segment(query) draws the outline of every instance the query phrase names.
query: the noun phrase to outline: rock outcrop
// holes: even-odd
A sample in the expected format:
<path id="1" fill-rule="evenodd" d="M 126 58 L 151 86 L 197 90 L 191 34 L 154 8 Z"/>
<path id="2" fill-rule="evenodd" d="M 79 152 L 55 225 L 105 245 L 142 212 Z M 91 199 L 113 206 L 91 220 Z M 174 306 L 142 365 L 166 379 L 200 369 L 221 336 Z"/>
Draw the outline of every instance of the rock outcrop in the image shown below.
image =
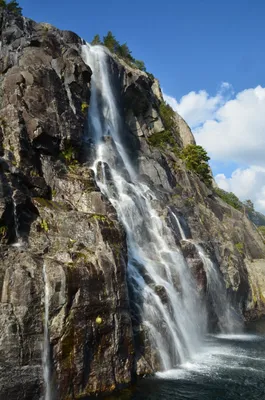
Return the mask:
<path id="1" fill-rule="evenodd" d="M 43 269 L 45 265 L 49 295 L 49 327 L 53 390 L 58 399 L 80 399 L 92 394 L 112 391 L 131 383 L 137 374 L 142 375 L 152 371 L 144 361 L 145 352 L 151 353 L 150 344 L 143 338 L 139 360 L 139 343 L 135 338 L 135 322 L 132 317 L 126 275 L 127 250 L 125 233 L 112 206 L 100 192 L 88 161 L 93 150 L 87 123 L 87 110 L 89 106 L 91 70 L 84 62 L 81 55 L 82 40 L 72 32 L 61 31 L 48 24 L 39 23 L 0 10 L 0 165 L 1 169 L 0 224 L 1 245 L 0 252 L 0 399 L 39 399 L 43 393 L 42 351 L 44 326 L 44 282 Z M 157 196 L 156 209 L 172 225 L 169 214 L 169 208 L 186 221 L 188 236 L 202 244 L 209 255 L 220 267 L 231 300 L 246 319 L 253 319 L 265 314 L 265 248 L 262 237 L 246 216 L 226 204 L 193 173 L 187 170 L 171 143 L 156 143 L 152 138 L 165 130 L 159 107 L 162 97 L 158 82 L 143 72 L 133 69 L 115 57 L 109 57 L 123 116 L 124 126 L 124 143 L 141 179 L 153 189 Z M 204 294 L 207 282 L 201 263 L 193 247 L 182 244 L 179 229 L 174 225 L 176 244 L 181 245 L 197 281 L 198 289 Z M 175 123 L 174 143 L 180 148 L 194 142 L 190 129 L 178 114 Z"/>

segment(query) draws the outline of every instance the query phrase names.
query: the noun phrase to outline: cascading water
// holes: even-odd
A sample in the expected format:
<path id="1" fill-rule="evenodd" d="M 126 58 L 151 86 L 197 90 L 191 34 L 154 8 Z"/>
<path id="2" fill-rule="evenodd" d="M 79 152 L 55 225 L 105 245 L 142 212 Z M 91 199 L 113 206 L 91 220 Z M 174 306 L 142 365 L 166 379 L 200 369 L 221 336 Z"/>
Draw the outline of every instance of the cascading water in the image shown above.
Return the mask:
<path id="1" fill-rule="evenodd" d="M 207 279 L 207 290 L 210 297 L 215 314 L 218 319 L 218 323 L 220 331 L 224 333 L 231 333 L 236 331 L 241 330 L 241 324 L 237 315 L 232 309 L 232 307 L 227 297 L 226 289 L 220 272 L 217 267 L 212 261 L 201 246 L 192 240 L 187 238 L 178 217 L 171 210 L 171 214 L 174 218 L 176 222 L 182 239 L 190 242 L 194 244 L 201 259 L 203 263 Z"/>
<path id="2" fill-rule="evenodd" d="M 85 61 L 92 69 L 91 95 L 89 111 L 90 130 L 93 134 L 93 139 L 97 147 L 96 159 L 93 166 L 98 186 L 104 195 L 106 195 L 115 208 L 127 234 L 128 258 L 128 277 L 129 285 L 133 288 L 134 298 L 137 298 L 137 307 L 143 324 L 153 345 L 153 349 L 158 352 L 161 368 L 165 370 L 185 361 L 198 348 L 201 327 L 200 322 L 200 315 L 194 283 L 181 252 L 176 246 L 172 232 L 158 215 L 152 205 L 155 196 L 149 187 L 137 180 L 137 174 L 131 164 L 122 144 L 122 125 L 114 94 L 112 88 L 108 60 L 109 55 L 106 49 L 100 46 L 94 46 L 84 45 L 83 50 L 83 57 Z"/>
<path id="3" fill-rule="evenodd" d="M 43 353 L 43 374 L 45 389 L 45 395 L 44 400 L 52 400 L 51 394 L 50 375 L 50 353 L 49 330 L 49 305 L 50 297 L 48 280 L 47 275 L 46 266 L 44 262 L 43 267 L 43 271 L 44 293 L 44 330 Z"/>

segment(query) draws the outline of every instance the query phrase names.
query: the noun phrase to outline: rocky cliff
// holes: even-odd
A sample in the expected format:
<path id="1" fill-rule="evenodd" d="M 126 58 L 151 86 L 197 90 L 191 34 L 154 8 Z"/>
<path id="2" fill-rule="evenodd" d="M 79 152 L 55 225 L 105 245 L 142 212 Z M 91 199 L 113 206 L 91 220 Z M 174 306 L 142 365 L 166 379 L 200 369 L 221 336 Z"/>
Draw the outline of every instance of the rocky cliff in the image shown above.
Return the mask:
<path id="1" fill-rule="evenodd" d="M 44 269 L 46 273 L 49 298 L 49 321 L 51 380 L 55 399 L 80 399 L 94 393 L 109 392 L 129 384 L 139 375 L 152 372 L 152 367 L 148 363 L 152 350 L 147 340 L 142 339 L 132 313 L 126 274 L 127 257 L 126 236 L 113 208 L 96 185 L 90 162 L 94 150 L 90 139 L 87 119 L 90 97 L 91 68 L 83 62 L 81 51 L 82 40 L 72 32 L 60 31 L 48 24 L 40 23 L 0 10 L 0 147 L 1 187 L 0 208 L 1 261 L 0 268 L 0 399 L 39 399 L 43 394 L 43 367 L 42 352 L 44 329 Z M 265 248 L 262 237 L 246 216 L 226 204 L 193 173 L 187 169 L 175 150 L 194 142 L 191 131 L 179 115 L 175 116 L 175 130 L 169 142 L 161 140 L 165 122 L 160 114 L 161 92 L 158 82 L 139 70 L 132 68 L 115 56 L 108 58 L 124 123 L 124 143 L 141 180 L 149 185 L 157 195 L 156 208 L 159 214 L 175 232 L 176 243 L 180 246 L 197 281 L 198 289 L 206 295 L 206 281 L 202 263 L 195 246 L 182 240 L 177 226 L 170 216 L 170 208 L 177 214 L 188 237 L 201 244 L 209 255 L 219 266 L 227 287 L 228 296 L 245 319 L 254 319 L 265 313 Z M 214 330 L 214 315 L 211 322 Z"/>

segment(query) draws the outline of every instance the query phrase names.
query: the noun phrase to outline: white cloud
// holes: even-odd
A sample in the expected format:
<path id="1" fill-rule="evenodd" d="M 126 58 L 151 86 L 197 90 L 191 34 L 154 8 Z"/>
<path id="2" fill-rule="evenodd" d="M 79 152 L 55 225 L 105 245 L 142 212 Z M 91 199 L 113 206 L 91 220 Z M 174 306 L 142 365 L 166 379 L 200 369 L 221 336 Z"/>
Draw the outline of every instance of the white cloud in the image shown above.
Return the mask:
<path id="1" fill-rule="evenodd" d="M 215 179 L 219 187 L 227 191 L 235 193 L 241 200 L 245 200 L 250 199 L 254 202 L 256 209 L 262 212 L 265 212 L 265 168 L 256 166 L 251 166 L 248 168 L 242 169 L 240 168 L 236 169 L 232 174 L 230 178 L 227 178 L 224 174 L 220 174 L 216 175 Z"/>
<path id="2" fill-rule="evenodd" d="M 218 160 L 229 160 L 240 164 L 265 166 L 265 158 L 264 154 L 265 146 L 265 88 L 259 86 L 253 89 L 248 89 L 241 92 L 236 95 L 235 99 L 228 101 L 217 110 L 215 114 L 215 118 L 205 120 L 202 126 L 193 130 L 197 141 L 207 149 L 213 159 Z"/>
<path id="3" fill-rule="evenodd" d="M 181 98 L 179 102 L 170 96 L 164 95 L 165 99 L 190 125 L 196 138 L 197 143 L 205 147 L 213 161 L 219 161 L 232 162 L 246 167 L 237 169 L 228 177 L 221 173 L 216 176 L 217 183 L 225 190 L 232 191 L 243 200 L 249 198 L 254 201 L 257 208 L 265 213 L 265 88 L 259 86 L 241 91 L 231 98 L 234 94 L 229 83 L 223 82 L 216 96 L 211 96 L 204 90 L 197 92 L 191 92 Z"/>
<path id="4" fill-rule="evenodd" d="M 164 94 L 163 93 L 164 98 L 168 104 L 184 118 L 191 127 L 193 129 L 200 126 L 202 124 L 207 120 L 215 118 L 216 113 L 225 102 L 230 97 L 233 92 L 232 87 L 229 83 L 223 82 L 220 87 L 220 88 L 215 96 L 211 96 L 204 90 L 197 92 L 192 91 L 185 95 L 181 98 L 179 104 L 174 97 Z"/>

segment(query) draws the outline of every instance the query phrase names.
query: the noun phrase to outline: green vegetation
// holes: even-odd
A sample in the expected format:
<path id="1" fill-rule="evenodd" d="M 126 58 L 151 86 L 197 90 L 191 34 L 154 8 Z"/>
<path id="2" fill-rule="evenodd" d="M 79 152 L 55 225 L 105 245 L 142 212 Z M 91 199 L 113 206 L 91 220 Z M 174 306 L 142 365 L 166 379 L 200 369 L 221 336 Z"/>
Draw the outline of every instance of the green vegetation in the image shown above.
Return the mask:
<path id="1" fill-rule="evenodd" d="M 49 230 L 48 224 L 46 220 L 42 219 L 40 223 L 41 228 L 47 233 Z"/>
<path id="2" fill-rule="evenodd" d="M 244 253 L 244 247 L 243 243 L 239 242 L 235 244 L 235 246 L 239 253 L 242 254 Z"/>
<path id="3" fill-rule="evenodd" d="M 251 200 L 247 200 L 243 202 L 243 206 L 246 208 L 247 212 L 254 212 L 254 205 L 252 201 Z"/>
<path id="4" fill-rule="evenodd" d="M 78 161 L 76 160 L 75 151 L 73 145 L 68 141 L 64 143 L 64 149 L 60 154 L 61 157 L 67 165 L 72 171 L 74 173 L 78 163 Z"/>
<path id="5" fill-rule="evenodd" d="M 2 225 L 0 227 L 0 237 L 3 238 L 4 238 L 7 232 L 7 226 L 3 225 Z"/>
<path id="6" fill-rule="evenodd" d="M 162 150 L 166 150 L 168 147 L 177 157 L 180 151 L 174 135 L 176 134 L 177 130 L 175 119 L 175 112 L 165 101 L 161 101 L 159 108 L 159 113 L 165 129 L 164 131 L 158 132 L 155 133 L 148 138 L 148 143 L 152 146 L 160 148 Z"/>
<path id="7" fill-rule="evenodd" d="M 164 101 L 163 100 L 160 104 L 159 109 L 159 113 L 162 120 L 164 126 L 167 131 L 174 131 L 176 127 L 175 118 L 176 115 L 174 111 L 169 104 L 168 104 Z"/>
<path id="8" fill-rule="evenodd" d="M 261 233 L 265 240 L 265 226 L 259 226 L 258 229 L 260 233 Z"/>
<path id="9" fill-rule="evenodd" d="M 8 11 L 21 16 L 22 14 L 22 8 L 21 8 L 16 0 L 12 0 L 7 3 L 5 0 L 0 0 L 0 7 L 6 9 Z"/>
<path id="10" fill-rule="evenodd" d="M 172 150 L 177 156 L 179 153 L 179 148 L 173 135 L 170 131 L 167 130 L 155 133 L 148 138 L 148 141 L 151 146 L 157 147 L 161 149 L 162 150 L 166 150 L 170 145 L 170 150 Z"/>
<path id="11" fill-rule="evenodd" d="M 117 56 L 121 58 L 128 64 L 132 67 L 140 70 L 146 72 L 146 69 L 145 64 L 142 60 L 138 60 L 133 57 L 131 52 L 127 44 L 127 43 L 120 44 L 111 31 L 109 31 L 106 36 L 103 36 L 103 40 L 101 42 L 100 35 L 96 34 L 93 39 L 91 43 L 93 45 L 103 45 L 108 48 L 111 52 L 116 54 Z M 154 80 L 154 76 L 151 74 L 147 73 L 150 79 Z"/>
<path id="12" fill-rule="evenodd" d="M 180 155 L 181 159 L 185 162 L 187 168 L 192 171 L 196 173 L 204 183 L 208 186 L 212 186 L 212 178 L 210 169 L 208 164 L 209 158 L 205 149 L 199 145 L 189 144 L 181 151 Z"/>
<path id="13" fill-rule="evenodd" d="M 89 105 L 85 102 L 81 104 L 81 110 L 83 114 L 87 114 L 86 113 L 89 107 Z"/>
<path id="14" fill-rule="evenodd" d="M 231 192 L 227 192 L 222 189 L 218 188 L 215 188 L 215 193 L 224 201 L 231 206 L 238 210 L 242 210 L 242 204 L 238 198 L 235 194 Z"/>

